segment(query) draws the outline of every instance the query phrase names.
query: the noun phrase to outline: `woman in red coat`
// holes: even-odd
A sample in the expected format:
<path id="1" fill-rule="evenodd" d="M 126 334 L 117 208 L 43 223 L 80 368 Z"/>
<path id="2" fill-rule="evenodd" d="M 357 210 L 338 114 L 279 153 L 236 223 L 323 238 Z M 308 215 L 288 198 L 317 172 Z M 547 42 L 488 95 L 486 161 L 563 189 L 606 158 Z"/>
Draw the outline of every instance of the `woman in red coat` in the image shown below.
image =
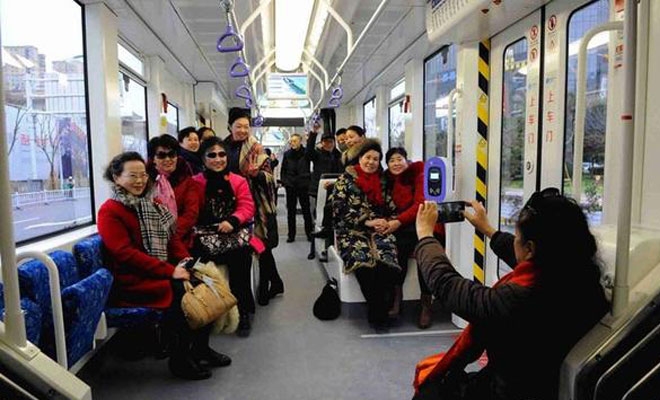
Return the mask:
<path id="1" fill-rule="evenodd" d="M 166 322 L 173 332 L 173 346 L 169 362 L 170 371 L 175 375 L 187 379 L 206 379 L 212 375 L 207 366 L 227 366 L 231 361 L 227 356 L 217 353 L 208 347 L 209 329 L 191 331 L 181 309 L 181 299 L 184 293 L 182 280 L 188 280 L 190 276 L 184 265 L 190 259 L 186 248 L 175 234 L 176 220 L 166 207 L 152 199 L 152 189 L 143 158 L 137 152 L 125 152 L 113 158 L 103 176 L 112 183 L 112 198 L 103 203 L 99 211 L 97 226 L 106 251 L 106 264 L 113 274 L 114 278 L 110 301 L 112 305 L 120 307 L 148 307 L 166 310 Z"/>
<path id="2" fill-rule="evenodd" d="M 202 189 L 198 183 L 192 179 L 192 171 L 186 161 L 178 154 L 180 150 L 179 142 L 172 136 L 164 134 L 150 140 L 148 144 L 148 157 L 147 170 L 150 176 L 151 181 L 155 183 L 154 198 L 169 209 L 176 219 L 176 235 L 190 251 L 193 244 L 192 230 L 198 219 L 200 203 L 203 196 Z"/>
<path id="3" fill-rule="evenodd" d="M 415 230 L 415 220 L 418 208 L 424 201 L 424 162 L 408 162 L 406 149 L 399 147 L 395 147 L 388 150 L 386 155 L 388 186 L 397 210 L 397 218 L 389 221 L 390 228 L 389 232 L 394 233 L 397 241 L 397 258 L 402 270 L 401 274 L 394 287 L 393 304 L 388 316 L 395 318 L 399 316 L 402 297 L 402 288 L 407 272 L 408 259 L 412 254 L 417 242 L 417 236 Z M 432 302 L 432 294 L 419 274 L 418 276 L 421 294 L 421 311 L 417 325 L 423 330 L 431 326 L 432 316 L 431 306 Z M 444 246 L 445 233 L 443 224 L 437 224 L 434 233 Z"/>

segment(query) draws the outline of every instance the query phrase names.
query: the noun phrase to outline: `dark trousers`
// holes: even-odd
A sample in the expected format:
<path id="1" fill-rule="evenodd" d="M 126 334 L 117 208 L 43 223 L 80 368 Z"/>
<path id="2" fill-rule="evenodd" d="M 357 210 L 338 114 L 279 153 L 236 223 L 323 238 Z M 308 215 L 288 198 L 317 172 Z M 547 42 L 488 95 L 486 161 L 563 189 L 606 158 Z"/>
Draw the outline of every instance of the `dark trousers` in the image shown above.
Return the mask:
<path id="1" fill-rule="evenodd" d="M 399 230 L 394 233 L 396 238 L 397 250 L 397 260 L 401 270 L 400 274 L 395 278 L 394 285 L 402 286 L 405 280 L 408 268 L 408 260 L 413 253 L 417 243 L 418 242 L 415 230 L 405 229 L 403 230 Z M 421 273 L 418 272 L 418 279 L 420 290 L 422 294 L 432 294 L 423 278 Z"/>
<path id="2" fill-rule="evenodd" d="M 260 280 L 260 284 L 265 286 L 266 290 L 268 287 L 268 283 L 282 284 L 282 280 L 278 272 L 275 260 L 271 248 L 266 248 L 259 256 Z"/>
<path id="3" fill-rule="evenodd" d="M 310 209 L 310 203 L 308 193 L 308 187 L 286 187 L 286 199 L 288 228 L 288 237 L 291 239 L 296 237 L 296 214 L 297 204 L 299 203 L 301 207 L 303 215 L 306 235 L 310 235 L 313 229 L 312 219 Z"/>
<path id="4" fill-rule="evenodd" d="M 385 267 L 381 265 L 377 265 L 376 267 L 372 268 L 363 267 L 357 268 L 354 272 L 367 303 L 368 309 L 368 321 L 371 323 L 381 323 L 387 320 L 387 316 L 393 284 L 394 277 L 392 272 L 392 268 Z"/>
<path id="5" fill-rule="evenodd" d="M 251 247 L 244 247 L 238 249 L 229 251 L 220 255 L 216 256 L 212 259 L 217 265 L 223 264 L 227 265 L 229 278 L 230 289 L 238 301 L 238 307 L 240 312 L 244 313 L 248 312 L 255 313 L 255 305 L 251 287 L 251 273 L 252 252 Z"/>

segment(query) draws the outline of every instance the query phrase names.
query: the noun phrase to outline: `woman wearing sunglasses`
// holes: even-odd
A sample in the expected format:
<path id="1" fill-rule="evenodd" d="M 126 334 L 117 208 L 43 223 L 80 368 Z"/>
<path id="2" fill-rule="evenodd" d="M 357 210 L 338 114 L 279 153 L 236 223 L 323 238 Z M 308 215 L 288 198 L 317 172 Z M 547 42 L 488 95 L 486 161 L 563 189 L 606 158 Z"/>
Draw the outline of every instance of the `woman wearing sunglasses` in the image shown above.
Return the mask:
<path id="1" fill-rule="evenodd" d="M 176 235 L 186 246 L 189 250 L 192 246 L 192 229 L 198 218 L 201 193 L 201 188 L 192 178 L 192 172 L 187 162 L 179 154 L 179 142 L 172 136 L 164 134 L 150 140 L 148 144 L 148 157 L 147 170 L 153 183 L 155 183 L 154 198 L 167 207 L 176 220 Z"/>
<path id="2" fill-rule="evenodd" d="M 202 186 L 204 195 L 196 228 L 196 235 L 193 253 L 204 262 L 213 261 L 216 265 L 227 264 L 231 291 L 237 298 L 240 317 L 237 333 L 240 336 L 246 336 L 250 333 L 249 314 L 255 312 L 255 307 L 250 278 L 252 251 L 263 253 L 264 245 L 258 238 L 252 235 L 252 226 L 255 213 L 255 207 L 247 180 L 243 177 L 228 170 L 228 155 L 225 146 L 219 138 L 213 136 L 202 143 L 200 150 L 204 165 L 204 171 L 193 178 Z"/>
<path id="3" fill-rule="evenodd" d="M 455 313 L 470 323 L 448 351 L 422 360 L 417 366 L 414 383 L 417 399 L 498 399 L 516 400 L 533 399 L 544 400 L 557 399 L 561 363 L 571 349 L 610 309 L 600 282 L 600 269 L 597 259 L 597 243 L 589 229 L 586 217 L 576 202 L 561 195 L 557 189 L 549 188 L 533 194 L 519 214 L 515 235 L 499 231 L 490 225 L 483 205 L 475 201 L 470 202 L 473 212 L 465 212 L 465 218 L 479 231 L 490 238 L 490 245 L 495 254 L 514 269 L 490 288 L 463 277 L 453 267 L 439 242 L 433 238 L 433 228 L 437 219 L 437 205 L 431 201 L 419 206 L 416 223 L 419 240 L 416 251 L 419 268 L 426 282 L 445 309 Z M 485 350 L 488 358 L 487 365 L 477 372 L 466 373 L 463 368 L 479 358 Z M 552 340 L 542 341 L 550 332 Z"/>

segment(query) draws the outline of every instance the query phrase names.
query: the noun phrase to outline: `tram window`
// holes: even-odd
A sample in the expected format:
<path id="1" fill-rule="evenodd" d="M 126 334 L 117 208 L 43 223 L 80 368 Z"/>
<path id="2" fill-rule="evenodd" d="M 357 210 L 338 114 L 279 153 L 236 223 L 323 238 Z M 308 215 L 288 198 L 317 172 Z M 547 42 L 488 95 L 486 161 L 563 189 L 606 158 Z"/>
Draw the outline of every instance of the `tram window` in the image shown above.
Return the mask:
<path id="1" fill-rule="evenodd" d="M 602 33 L 594 37 L 588 46 L 587 65 L 586 114 L 584 137 L 583 160 L 582 193 L 577 194 L 572 191 L 573 145 L 575 118 L 575 103 L 577 76 L 577 62 L 579 41 L 588 30 L 609 20 L 609 1 L 599 0 L 575 11 L 569 19 L 568 30 L 569 41 L 568 45 L 566 105 L 566 114 L 563 173 L 564 192 L 578 200 L 587 214 L 591 225 L 601 224 L 603 193 L 605 175 L 604 170 L 607 111 L 608 52 L 609 33 Z M 592 169 L 591 166 L 600 166 Z"/>
<path id="2" fill-rule="evenodd" d="M 88 150 L 88 136 L 83 13 L 83 7 L 74 0 L 25 0 L 0 2 L 0 25 L 1 29 L 6 125 L 5 137 L 7 142 L 15 240 L 22 243 L 93 222 L 90 177 L 90 160 Z"/>
<path id="3" fill-rule="evenodd" d="M 130 77 L 130 75 L 124 72 L 119 72 L 121 129 L 122 135 L 122 146 L 124 151 L 135 151 L 140 153 L 143 157 L 147 157 L 147 137 L 146 98 L 146 87 Z"/>
<path id="4" fill-rule="evenodd" d="M 427 159 L 434 156 L 447 156 L 448 98 L 449 94 L 456 86 L 456 62 L 455 49 L 453 45 L 444 47 L 424 61 L 424 158 Z"/>
<path id="5" fill-rule="evenodd" d="M 523 180 L 524 158 L 524 133 L 526 113 L 527 85 L 527 65 L 528 43 L 525 37 L 505 47 L 504 55 L 502 115 L 501 150 L 500 219 L 500 229 L 507 232 L 514 233 L 515 227 L 515 213 L 523 204 Z"/>
<path id="6" fill-rule="evenodd" d="M 396 147 L 405 147 L 405 139 L 404 135 L 405 131 L 405 125 L 403 107 L 403 101 L 400 101 L 390 105 L 388 114 L 389 120 L 389 148 Z"/>
<path id="7" fill-rule="evenodd" d="M 175 137 L 179 136 L 178 135 L 179 125 L 179 112 L 178 108 L 171 103 L 167 102 L 168 106 L 166 115 L 167 123 L 167 133 Z"/>
<path id="8" fill-rule="evenodd" d="M 363 112 L 364 126 L 365 132 L 367 137 L 377 137 L 376 126 L 376 96 L 371 99 L 363 104 Z"/>

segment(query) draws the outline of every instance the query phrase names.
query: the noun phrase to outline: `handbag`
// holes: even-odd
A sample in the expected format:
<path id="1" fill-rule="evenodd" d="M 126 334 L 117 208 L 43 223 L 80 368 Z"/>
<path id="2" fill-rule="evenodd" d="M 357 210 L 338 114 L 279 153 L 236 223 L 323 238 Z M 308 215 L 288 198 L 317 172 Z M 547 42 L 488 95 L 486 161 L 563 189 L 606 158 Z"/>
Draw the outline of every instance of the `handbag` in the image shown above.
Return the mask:
<path id="1" fill-rule="evenodd" d="M 321 293 L 315 302 L 313 308 L 313 312 L 314 316 L 321 320 L 333 320 L 339 317 L 341 310 L 341 302 L 337 290 L 337 282 L 335 278 L 331 278 L 323 288 Z"/>
<path id="2" fill-rule="evenodd" d="M 237 304 L 237 300 L 225 284 L 206 275 L 196 272 L 192 275 L 200 282 L 195 286 L 189 281 L 184 281 L 183 284 L 186 291 L 181 300 L 181 308 L 190 328 L 194 330 L 201 328 L 215 321 Z"/>
<path id="3" fill-rule="evenodd" d="M 250 239 L 252 235 L 251 226 L 245 226 L 238 228 L 235 232 L 225 233 L 219 232 L 216 224 L 202 227 L 196 227 L 193 229 L 194 235 L 194 247 L 198 252 L 207 256 L 215 256 L 250 245 Z"/>

